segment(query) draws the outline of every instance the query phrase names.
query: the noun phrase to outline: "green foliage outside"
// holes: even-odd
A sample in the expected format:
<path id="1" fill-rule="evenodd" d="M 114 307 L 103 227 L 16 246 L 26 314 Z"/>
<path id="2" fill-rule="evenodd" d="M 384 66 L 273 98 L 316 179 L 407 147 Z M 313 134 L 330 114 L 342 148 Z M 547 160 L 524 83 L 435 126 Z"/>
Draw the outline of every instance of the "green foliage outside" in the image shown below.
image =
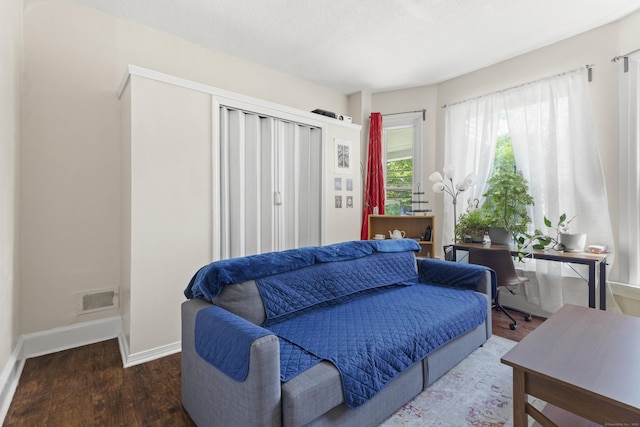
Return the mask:
<path id="1" fill-rule="evenodd" d="M 506 228 L 514 237 L 525 234 L 531 221 L 527 213 L 527 206 L 535 204 L 529 192 L 528 182 L 521 173 L 516 171 L 515 159 L 509 134 L 499 136 L 497 140 L 493 169 L 484 194 L 485 200 L 483 204 L 479 209 L 465 212 L 458 220 L 455 230 L 455 238 L 459 241 L 470 235 L 476 240 L 480 232 L 491 226 Z"/>
<path id="2" fill-rule="evenodd" d="M 512 146 L 510 134 L 502 135 L 497 137 L 493 170 L 492 176 L 497 171 L 501 170 L 506 171 L 515 171 L 516 169 L 515 159 Z"/>
<path id="3" fill-rule="evenodd" d="M 399 215 L 406 214 L 412 211 L 413 163 L 413 158 L 389 161 L 386 163 L 386 201 L 398 201 L 400 204 L 389 204 L 385 205 L 385 214 L 390 215 Z"/>
<path id="4" fill-rule="evenodd" d="M 485 212 L 489 220 L 489 225 L 506 228 L 514 237 L 526 233 L 531 220 L 527 212 L 527 207 L 534 204 L 533 198 L 529 193 L 528 181 L 523 177 L 521 173 L 516 171 L 515 159 L 510 135 L 502 135 L 497 138 L 493 171 L 491 177 L 487 183 L 487 190 L 483 195 L 486 199 L 481 209 Z"/>

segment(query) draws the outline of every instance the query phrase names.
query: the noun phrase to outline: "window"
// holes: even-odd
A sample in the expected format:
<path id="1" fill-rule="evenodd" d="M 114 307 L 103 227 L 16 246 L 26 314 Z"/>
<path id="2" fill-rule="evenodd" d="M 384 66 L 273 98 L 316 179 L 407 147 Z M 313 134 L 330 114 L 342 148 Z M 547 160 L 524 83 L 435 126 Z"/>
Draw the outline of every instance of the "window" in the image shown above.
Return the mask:
<path id="1" fill-rule="evenodd" d="M 385 177 L 385 190 L 386 194 L 385 215 L 411 215 L 414 209 L 425 208 L 413 204 L 414 198 L 413 193 L 417 191 L 417 185 L 421 180 L 420 157 L 422 136 L 422 113 L 413 113 L 394 116 L 383 120 L 383 161 Z"/>
<path id="2" fill-rule="evenodd" d="M 506 118 L 506 113 L 502 112 L 499 117 L 494 161 L 491 176 L 498 170 L 513 171 L 517 170 L 513 150 L 513 148 Z"/>

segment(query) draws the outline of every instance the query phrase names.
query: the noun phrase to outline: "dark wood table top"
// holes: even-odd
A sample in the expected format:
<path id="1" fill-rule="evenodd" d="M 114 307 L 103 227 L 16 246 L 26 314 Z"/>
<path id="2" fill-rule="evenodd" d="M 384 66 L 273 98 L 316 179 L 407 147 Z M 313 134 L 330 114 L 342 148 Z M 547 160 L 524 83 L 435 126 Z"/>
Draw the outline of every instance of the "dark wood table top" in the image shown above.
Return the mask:
<path id="1" fill-rule="evenodd" d="M 551 380 L 561 382 L 583 393 L 595 394 L 600 398 L 640 412 L 640 318 L 567 304 L 526 337 L 502 357 L 501 361 L 508 365 Z"/>
<path id="2" fill-rule="evenodd" d="M 547 250 L 529 250 L 527 249 L 522 252 L 526 256 L 531 255 L 535 258 L 545 260 L 584 263 L 597 263 L 601 262 L 607 258 L 608 253 L 604 253 L 596 254 L 588 252 L 566 252 Z M 516 245 L 497 245 L 493 244 L 486 247 L 481 243 L 455 243 L 454 248 L 462 250 L 467 249 L 472 247 L 494 249 L 509 249 L 514 255 L 517 254 L 517 249 Z"/>

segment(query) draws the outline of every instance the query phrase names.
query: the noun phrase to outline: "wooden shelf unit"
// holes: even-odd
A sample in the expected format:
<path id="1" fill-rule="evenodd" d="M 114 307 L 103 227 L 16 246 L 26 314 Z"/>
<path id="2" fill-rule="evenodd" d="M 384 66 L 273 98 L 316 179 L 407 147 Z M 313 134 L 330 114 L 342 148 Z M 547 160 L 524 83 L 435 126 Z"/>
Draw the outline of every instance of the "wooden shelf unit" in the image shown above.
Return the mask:
<path id="1" fill-rule="evenodd" d="M 422 257 L 435 257 L 434 245 L 435 219 L 434 215 L 424 216 L 403 216 L 381 215 L 369 215 L 368 230 L 368 238 L 371 240 L 375 234 L 383 234 L 388 240 L 390 237 L 388 232 L 397 229 L 405 232 L 405 237 L 408 238 L 416 239 L 421 247 L 421 251 L 416 255 Z M 431 239 L 428 241 L 421 240 L 428 226 L 431 226 Z"/>

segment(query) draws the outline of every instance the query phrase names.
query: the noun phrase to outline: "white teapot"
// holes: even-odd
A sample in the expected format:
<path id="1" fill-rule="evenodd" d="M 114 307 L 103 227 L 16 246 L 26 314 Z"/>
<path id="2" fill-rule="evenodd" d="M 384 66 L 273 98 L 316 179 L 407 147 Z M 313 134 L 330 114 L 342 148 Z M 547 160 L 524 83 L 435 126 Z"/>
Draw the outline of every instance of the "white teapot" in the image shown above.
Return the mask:
<path id="1" fill-rule="evenodd" d="M 405 232 L 397 229 L 396 229 L 392 231 L 389 231 L 389 234 L 392 239 L 400 239 L 405 237 Z"/>

